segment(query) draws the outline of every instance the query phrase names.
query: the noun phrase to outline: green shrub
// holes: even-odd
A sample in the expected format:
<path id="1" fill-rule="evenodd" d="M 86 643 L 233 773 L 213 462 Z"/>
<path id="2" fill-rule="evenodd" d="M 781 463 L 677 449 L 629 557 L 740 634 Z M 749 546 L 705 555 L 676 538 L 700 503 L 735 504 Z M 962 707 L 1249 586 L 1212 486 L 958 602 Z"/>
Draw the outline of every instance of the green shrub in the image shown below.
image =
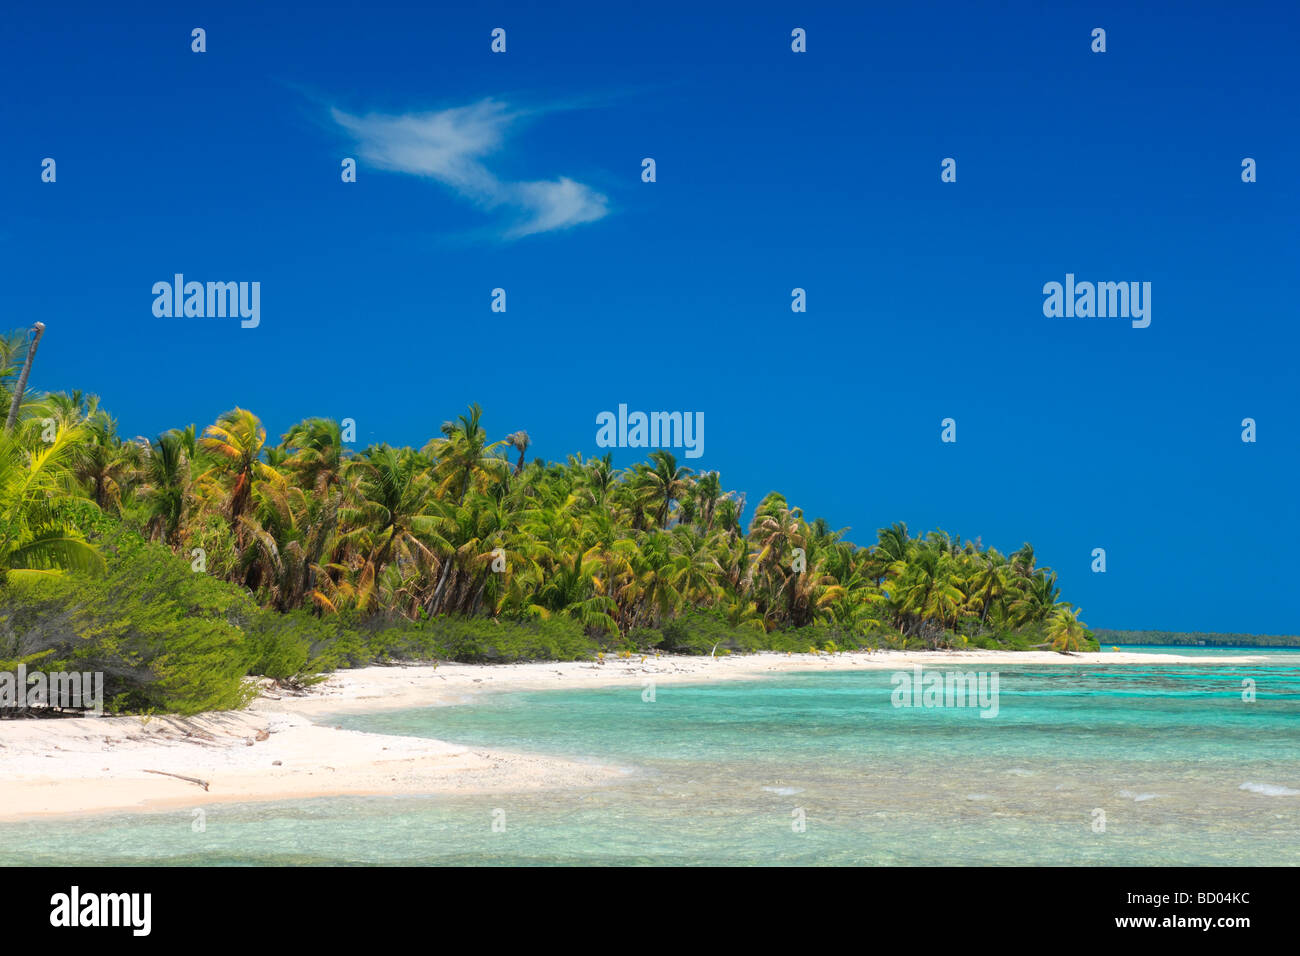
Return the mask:
<path id="1" fill-rule="evenodd" d="M 462 618 L 440 617 L 427 625 L 433 636 L 433 645 L 442 651 L 438 657 L 464 662 L 507 662 L 537 660 L 578 660 L 592 658 L 599 649 L 596 641 L 586 634 L 581 624 L 568 618 L 507 622 L 483 618 Z"/>
<path id="2" fill-rule="evenodd" d="M 312 657 L 312 641 L 308 633 L 310 616 L 297 612 L 283 615 L 265 614 L 259 617 L 248 633 L 251 654 L 249 672 L 283 682 L 302 683 L 308 677 L 307 670 Z"/>
<path id="3" fill-rule="evenodd" d="M 148 544 L 134 534 L 120 533 L 102 543 L 109 565 L 105 576 L 60 575 L 37 581 L 9 582 L 0 598 L 0 664 L 40 656 L 42 669 L 103 672 L 106 710 L 172 711 L 183 714 L 242 706 L 251 694 L 244 680 L 253 656 L 243 628 L 262 612 L 244 592 L 192 570 L 161 545 Z"/>

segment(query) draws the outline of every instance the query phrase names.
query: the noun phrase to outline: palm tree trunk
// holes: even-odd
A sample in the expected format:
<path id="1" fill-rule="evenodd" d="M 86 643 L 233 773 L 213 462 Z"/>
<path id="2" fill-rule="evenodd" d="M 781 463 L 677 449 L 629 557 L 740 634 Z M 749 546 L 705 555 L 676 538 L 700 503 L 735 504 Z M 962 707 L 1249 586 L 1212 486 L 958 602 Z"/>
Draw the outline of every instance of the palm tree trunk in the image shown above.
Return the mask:
<path id="1" fill-rule="evenodd" d="M 435 616 L 443 595 L 454 554 L 454 552 L 444 559 L 439 579 L 433 595 L 430 600 L 428 609 L 430 616 Z"/>
<path id="2" fill-rule="evenodd" d="M 486 583 L 490 569 L 484 569 L 481 573 L 478 582 L 477 587 L 474 591 L 474 597 L 468 609 L 468 616 L 474 617 L 478 612 L 481 605 L 483 595 L 485 591 Z"/>
<path id="3" fill-rule="evenodd" d="M 5 425 L 5 433 L 12 432 L 26 387 L 38 344 L 43 334 L 45 328 L 44 323 L 37 321 L 33 327 L 34 334 L 26 356 L 23 368 L 17 383 Z"/>
<path id="4" fill-rule="evenodd" d="M 983 606 L 980 621 L 982 626 L 986 623 L 988 612 L 991 606 L 992 600 L 992 592 L 993 588 L 991 584 L 986 591 L 983 600 Z"/>

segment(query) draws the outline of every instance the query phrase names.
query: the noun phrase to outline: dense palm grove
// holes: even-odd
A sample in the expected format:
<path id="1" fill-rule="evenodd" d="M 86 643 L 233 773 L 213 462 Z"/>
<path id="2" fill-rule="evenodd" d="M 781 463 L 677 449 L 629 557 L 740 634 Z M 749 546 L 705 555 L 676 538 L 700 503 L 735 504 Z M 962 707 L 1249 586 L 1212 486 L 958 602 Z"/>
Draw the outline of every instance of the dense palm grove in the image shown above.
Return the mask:
<path id="1" fill-rule="evenodd" d="M 570 618 L 591 634 L 616 640 L 688 615 L 708 615 L 735 629 L 760 634 L 820 625 L 848 635 L 882 635 L 924 646 L 953 646 L 988 635 L 1028 631 L 1061 650 L 1082 647 L 1087 633 L 1028 544 L 1010 555 L 938 531 L 914 537 L 902 523 L 880 531 L 869 548 L 853 545 L 820 518 L 810 521 L 775 491 L 758 503 L 746 529 L 744 496 L 722 490 L 718 472 L 692 472 L 664 450 L 623 471 L 604 458 L 525 462 L 530 437 L 522 430 L 490 442 L 477 408 L 441 426 L 440 435 L 418 450 L 378 445 L 351 451 L 337 422 L 313 417 L 293 426 L 274 444 L 255 414 L 237 407 L 201 429 L 193 425 L 149 438 L 124 439 L 95 397 L 56 393 L 28 397 L 12 434 L 0 436 L 0 576 L 40 575 L 63 569 L 92 574 L 103 561 L 86 522 L 87 507 L 168 548 L 197 569 L 246 589 L 263 607 L 360 618 L 421 620 L 473 616 L 511 620 Z M 0 347 L 0 396 L 6 409 L 23 339 L 10 336 Z"/>

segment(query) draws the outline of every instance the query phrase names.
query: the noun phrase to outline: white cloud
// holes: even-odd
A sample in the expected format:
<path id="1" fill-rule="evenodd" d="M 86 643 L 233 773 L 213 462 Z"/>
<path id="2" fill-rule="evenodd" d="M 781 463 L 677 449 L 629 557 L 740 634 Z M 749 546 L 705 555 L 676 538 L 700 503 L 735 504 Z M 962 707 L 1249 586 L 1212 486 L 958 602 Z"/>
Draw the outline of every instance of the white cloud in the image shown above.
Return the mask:
<path id="1" fill-rule="evenodd" d="M 519 205 L 528 211 L 528 217 L 509 231 L 511 236 L 520 236 L 549 231 L 600 219 L 607 214 L 607 198 L 586 186 L 563 176 L 556 181 L 512 183 L 511 188 Z"/>
<path id="2" fill-rule="evenodd" d="M 376 168 L 428 177 L 449 186 L 459 194 L 487 208 L 507 207 L 516 210 L 520 217 L 504 234 L 513 238 L 557 230 L 600 219 L 608 213 L 607 197 L 565 176 L 552 181 L 507 182 L 498 178 L 482 163 L 484 158 L 502 146 L 506 129 L 517 116 L 502 103 L 489 99 L 467 106 L 425 113 L 355 116 L 333 108 L 331 117 L 357 140 L 361 159 Z"/>

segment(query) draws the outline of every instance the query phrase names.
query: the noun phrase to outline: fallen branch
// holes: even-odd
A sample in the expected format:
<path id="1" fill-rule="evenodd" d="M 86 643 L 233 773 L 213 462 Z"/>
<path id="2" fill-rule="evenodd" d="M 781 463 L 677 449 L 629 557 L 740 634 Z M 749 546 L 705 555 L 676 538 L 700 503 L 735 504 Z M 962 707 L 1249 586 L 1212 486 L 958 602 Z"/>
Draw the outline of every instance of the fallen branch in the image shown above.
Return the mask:
<path id="1" fill-rule="evenodd" d="M 144 772 L 170 776 L 199 785 L 207 792 L 209 789 L 209 782 L 196 778 L 162 771 L 146 769 Z"/>

